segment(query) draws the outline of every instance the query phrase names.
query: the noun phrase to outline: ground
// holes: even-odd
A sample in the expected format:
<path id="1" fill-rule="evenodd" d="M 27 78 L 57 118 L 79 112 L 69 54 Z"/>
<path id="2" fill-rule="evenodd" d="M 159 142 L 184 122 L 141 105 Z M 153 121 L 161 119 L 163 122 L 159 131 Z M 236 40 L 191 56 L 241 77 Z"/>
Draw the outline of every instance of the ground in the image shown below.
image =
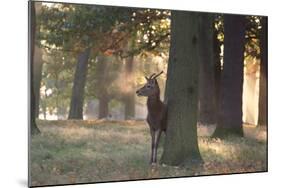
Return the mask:
<path id="1" fill-rule="evenodd" d="M 230 137 L 224 140 L 215 139 L 209 138 L 214 129 L 214 126 L 202 126 L 198 125 L 198 137 L 200 152 L 205 162 L 202 166 L 195 168 L 188 168 L 164 166 L 159 165 L 152 167 L 149 164 L 150 150 L 150 136 L 148 127 L 144 121 L 125 121 L 119 122 L 99 120 L 95 121 L 45 121 L 41 120 L 37 121 L 42 134 L 33 136 L 31 140 L 31 182 L 33 186 L 40 185 L 67 184 L 91 182 L 99 182 L 138 179 L 146 179 L 185 176 L 191 176 L 215 174 L 234 173 L 263 171 L 267 171 L 267 156 L 266 129 L 262 127 L 244 126 L 245 138 Z M 158 158 L 160 158 L 163 148 L 164 139 L 162 137 L 158 154 Z"/>

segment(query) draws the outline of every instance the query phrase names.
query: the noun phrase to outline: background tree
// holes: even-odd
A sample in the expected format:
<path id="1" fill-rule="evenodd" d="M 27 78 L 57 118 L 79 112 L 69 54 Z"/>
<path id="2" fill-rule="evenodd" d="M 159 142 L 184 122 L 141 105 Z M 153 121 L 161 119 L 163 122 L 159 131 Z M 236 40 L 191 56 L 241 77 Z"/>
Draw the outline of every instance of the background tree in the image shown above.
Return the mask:
<path id="1" fill-rule="evenodd" d="M 124 59 L 125 63 L 124 70 L 124 75 L 123 88 L 124 94 L 123 98 L 124 106 L 124 115 L 125 119 L 131 119 L 135 117 L 135 89 L 136 91 L 135 84 L 134 76 L 135 72 L 134 70 L 135 64 L 135 55 L 132 53 L 130 53 L 130 55 Z M 132 49 L 136 48 L 135 47 L 136 39 L 136 32 L 134 33 L 132 33 L 132 35 L 127 44 L 127 53 Z"/>
<path id="2" fill-rule="evenodd" d="M 259 109 L 258 105 L 259 97 L 259 78 L 258 73 L 259 75 L 260 61 L 260 44 L 261 22 L 260 24 L 261 16 L 246 16 L 246 31 L 245 38 L 244 67 L 243 95 L 243 122 L 249 124 L 258 125 L 258 117 Z"/>
<path id="3" fill-rule="evenodd" d="M 135 100 L 134 79 L 134 56 L 132 55 L 127 58 L 126 57 L 125 68 L 125 78 L 124 82 L 126 82 L 127 87 L 129 87 L 124 97 L 125 113 L 125 119 L 129 119 L 134 118 L 135 114 Z"/>
<path id="4" fill-rule="evenodd" d="M 168 116 L 167 133 L 165 141 L 164 150 L 162 157 L 162 162 L 169 165 L 184 165 L 191 164 L 202 161 L 198 147 L 197 136 L 197 132 L 198 82 L 199 61 L 198 56 L 199 55 L 198 48 L 198 32 L 200 20 L 199 21 L 197 13 L 188 13 L 181 11 L 172 11 L 171 22 L 171 42 L 169 59 L 166 95 L 168 102 Z"/>
<path id="5" fill-rule="evenodd" d="M 224 45 L 223 68 L 221 81 L 220 98 L 219 114 L 217 127 L 212 137 L 224 137 L 230 134 L 238 135 L 239 136 L 243 136 L 242 121 L 242 101 L 243 79 L 244 55 L 245 35 L 246 21 L 245 16 L 243 16 L 224 14 Z"/>
<path id="6" fill-rule="evenodd" d="M 40 112 L 45 119 L 49 115 L 54 115 L 56 114 L 59 119 L 66 119 L 69 114 L 69 107 L 71 96 L 72 89 L 75 70 L 76 62 L 77 61 L 76 56 L 71 53 L 59 50 L 53 49 L 55 50 L 43 50 L 43 57 L 44 63 L 42 69 L 42 78 L 40 92 L 41 92 L 40 101 Z"/>
<path id="7" fill-rule="evenodd" d="M 70 105 L 69 119 L 83 119 L 83 102 L 85 85 L 88 66 L 90 49 L 94 54 L 98 54 L 101 51 L 105 51 L 112 47 L 114 43 L 112 41 L 118 40 L 120 39 L 115 39 L 119 28 L 121 31 L 122 20 L 130 19 L 129 13 L 130 11 L 121 7 L 109 7 L 111 8 L 100 6 L 81 5 L 61 4 L 56 4 L 51 7 L 44 7 L 41 17 L 44 26 L 43 30 L 49 31 L 42 34 L 41 39 L 47 41 L 44 45 L 47 48 L 54 48 L 54 44 L 57 49 L 67 51 L 71 51 L 74 53 L 78 54 L 78 60 L 76 68 L 77 68 L 73 83 L 72 98 Z M 119 25 L 118 30 L 116 24 Z"/>
<path id="8" fill-rule="evenodd" d="M 45 41 L 41 44 L 47 49 L 54 49 L 72 52 L 74 54 L 78 54 L 83 52 L 88 48 L 92 48 L 92 54 L 97 54 L 117 55 L 123 58 L 132 57 L 146 51 L 156 51 L 157 48 L 160 47 L 162 42 L 167 40 L 169 33 L 165 33 L 167 30 L 166 18 L 169 17 L 169 12 L 162 10 L 138 9 L 129 9 L 121 7 L 113 7 L 99 6 L 83 5 L 63 4 L 57 3 L 50 6 L 44 6 L 40 18 L 42 25 L 42 33 L 40 36 L 41 41 Z M 132 104 L 133 100 L 132 94 L 125 97 L 128 115 L 129 116 L 133 116 Z M 70 113 L 71 117 L 75 111 L 80 113 L 83 109 L 83 105 L 73 105 L 77 102 L 71 102 Z M 128 40 L 132 40 L 137 45 L 129 51 L 124 49 Z M 75 89 L 73 89 L 73 96 L 72 99 L 79 99 L 79 101 L 83 101 L 80 95 L 75 97 Z M 87 84 L 81 84 L 81 86 L 77 86 L 75 80 L 72 88 L 76 88 L 80 87 Z M 132 39 L 131 34 L 136 32 L 138 36 Z M 79 71 L 81 74 L 85 74 L 87 68 L 85 68 L 83 73 Z M 81 114 L 76 114 L 75 117 L 81 117 Z M 132 58 L 128 58 L 128 62 Z M 128 71 L 130 67 L 128 63 Z M 78 76 L 80 74 L 74 74 Z M 78 78 L 74 78 L 76 81 Z"/>
<path id="9" fill-rule="evenodd" d="M 34 85 L 35 103 L 36 110 L 35 111 L 35 115 L 37 119 L 39 114 L 40 95 L 40 91 L 42 76 L 43 59 L 42 58 L 43 54 L 42 50 L 40 46 L 40 40 L 38 40 L 38 35 L 40 35 L 40 22 L 37 21 L 38 17 L 39 14 L 40 16 L 42 4 L 41 2 L 37 2 L 39 3 L 34 3 L 35 13 L 35 18 L 34 18 L 36 23 L 34 37 L 34 45 L 35 43 L 34 52 L 34 62 L 33 69 Z"/>
<path id="10" fill-rule="evenodd" d="M 32 135 L 40 133 L 40 131 L 36 124 L 36 98 L 34 84 L 34 71 L 35 63 L 34 58 L 35 42 L 36 22 L 36 21 L 35 2 L 29 2 L 30 23 L 29 30 L 30 28 L 29 34 L 30 32 L 30 38 L 29 49 L 30 55 L 29 53 L 30 61 L 30 105 L 30 125 L 31 133 Z"/>
<path id="11" fill-rule="evenodd" d="M 260 82 L 259 103 L 259 107 L 258 124 L 261 125 L 266 125 L 267 123 L 267 90 L 268 70 L 268 22 L 267 17 L 262 17 L 261 20 L 261 25 L 260 44 L 260 60 L 261 58 L 260 65 Z"/>
<path id="12" fill-rule="evenodd" d="M 96 71 L 97 79 L 97 83 L 96 88 L 97 94 L 99 101 L 99 113 L 98 118 L 104 118 L 108 117 L 109 113 L 109 105 L 110 99 L 111 97 L 109 95 L 109 85 L 111 81 L 111 80 L 107 79 L 109 78 L 108 69 L 109 63 L 110 63 L 106 57 L 102 56 L 98 56 L 97 63 L 97 73 Z"/>
<path id="13" fill-rule="evenodd" d="M 83 119 L 83 112 L 84 96 L 86 80 L 88 65 L 91 49 L 92 48 L 88 48 L 83 52 L 80 53 L 78 57 L 78 62 L 76 68 L 73 84 L 71 101 L 69 115 L 68 119 Z"/>

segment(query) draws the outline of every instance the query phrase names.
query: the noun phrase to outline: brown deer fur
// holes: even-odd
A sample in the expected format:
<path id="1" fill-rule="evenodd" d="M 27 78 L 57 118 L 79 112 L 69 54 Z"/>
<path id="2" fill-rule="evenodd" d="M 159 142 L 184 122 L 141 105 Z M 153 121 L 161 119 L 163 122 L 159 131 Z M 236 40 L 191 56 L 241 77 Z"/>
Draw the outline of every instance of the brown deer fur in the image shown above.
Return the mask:
<path id="1" fill-rule="evenodd" d="M 148 112 L 147 119 L 146 119 L 149 126 L 152 140 L 151 141 L 151 156 L 150 163 L 152 164 L 156 164 L 157 160 L 157 150 L 162 131 L 166 132 L 167 110 L 166 106 L 160 99 L 160 89 L 158 83 L 156 79 L 159 75 L 163 73 L 163 71 L 158 74 L 157 75 L 153 74 L 149 77 L 145 77 L 147 81 L 147 82 L 143 87 L 136 91 L 137 95 L 140 96 L 144 96 L 148 97 L 147 102 L 147 106 Z"/>

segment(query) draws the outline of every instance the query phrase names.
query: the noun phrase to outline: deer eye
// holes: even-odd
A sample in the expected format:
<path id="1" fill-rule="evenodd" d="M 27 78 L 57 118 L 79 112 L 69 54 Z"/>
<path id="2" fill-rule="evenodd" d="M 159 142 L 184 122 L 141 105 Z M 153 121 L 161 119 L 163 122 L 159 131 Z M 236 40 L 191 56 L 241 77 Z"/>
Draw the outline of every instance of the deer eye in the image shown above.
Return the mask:
<path id="1" fill-rule="evenodd" d="M 146 88 L 151 88 L 151 86 L 149 85 L 147 85 Z"/>

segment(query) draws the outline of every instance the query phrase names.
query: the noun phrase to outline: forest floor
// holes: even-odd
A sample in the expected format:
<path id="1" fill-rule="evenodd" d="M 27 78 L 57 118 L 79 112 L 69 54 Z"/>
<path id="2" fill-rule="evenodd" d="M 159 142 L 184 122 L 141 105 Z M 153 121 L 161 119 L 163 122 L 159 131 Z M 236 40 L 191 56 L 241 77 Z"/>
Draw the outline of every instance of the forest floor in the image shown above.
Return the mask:
<path id="1" fill-rule="evenodd" d="M 267 170 L 267 156 L 266 129 L 261 127 L 256 127 L 245 125 L 244 128 L 245 138 L 229 137 L 223 140 L 210 138 L 215 126 L 198 126 L 198 137 L 200 152 L 205 162 L 202 166 L 195 168 L 190 168 L 163 166 L 159 165 L 152 167 L 149 164 L 150 150 L 150 136 L 148 127 L 144 121 L 119 121 L 113 122 L 99 120 L 95 121 L 46 121 L 40 120 L 37 121 L 42 134 L 33 136 L 31 142 L 31 182 L 33 186 L 40 185 L 69 184 L 78 183 L 93 182 L 116 181 L 121 180 L 144 179 L 172 177 L 235 173 L 265 171 Z M 158 153 L 158 158 L 160 158 L 163 150 L 164 137 L 160 142 L 160 147 Z"/>

